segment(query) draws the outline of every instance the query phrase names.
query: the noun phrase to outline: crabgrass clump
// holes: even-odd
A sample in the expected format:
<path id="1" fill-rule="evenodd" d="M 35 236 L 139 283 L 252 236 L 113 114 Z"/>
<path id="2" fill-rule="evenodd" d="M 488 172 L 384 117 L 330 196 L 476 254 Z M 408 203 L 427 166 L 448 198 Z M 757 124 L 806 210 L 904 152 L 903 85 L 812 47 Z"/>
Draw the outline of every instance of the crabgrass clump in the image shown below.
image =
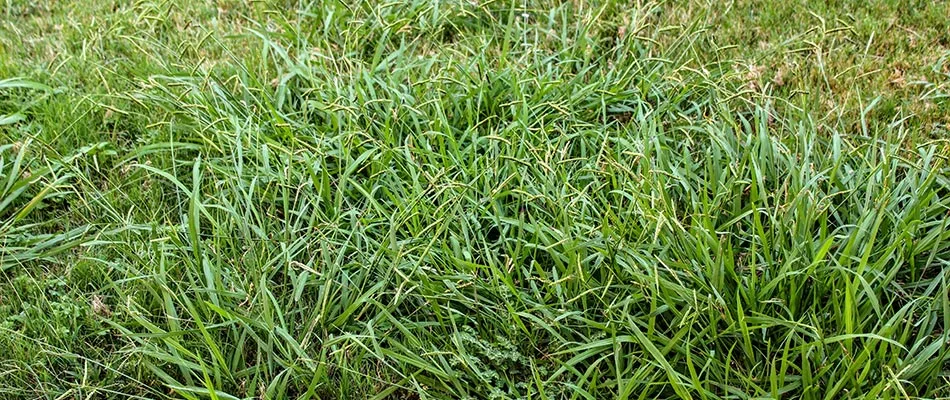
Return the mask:
<path id="1" fill-rule="evenodd" d="M 65 4 L 16 16 L 44 27 L 72 15 L 68 36 L 100 45 L 56 63 L 62 67 L 31 76 L 28 62 L 3 61 L 42 85 L 19 79 L 1 89 L 2 134 L 22 144 L 0 148 L 0 177 L 11 183 L 0 201 L 5 278 L 0 299 L 18 298 L 22 305 L 0 302 L 1 346 L 9 355 L 0 392 L 19 397 L 270 398 L 893 398 L 950 396 L 950 300 L 947 287 L 950 190 L 946 144 L 902 112 L 876 115 L 877 99 L 831 118 L 806 97 L 749 84 L 748 71 L 736 70 L 731 48 L 717 48 L 700 15 L 674 24 L 676 5 L 593 2 L 298 2 L 282 12 L 275 5 L 220 3 L 217 9 L 171 2 L 113 5 L 111 18 Z M 88 84 L 76 70 L 91 67 L 109 87 Z M 86 29 L 101 18 L 111 29 Z M 35 50 L 64 44 L 34 42 Z"/>

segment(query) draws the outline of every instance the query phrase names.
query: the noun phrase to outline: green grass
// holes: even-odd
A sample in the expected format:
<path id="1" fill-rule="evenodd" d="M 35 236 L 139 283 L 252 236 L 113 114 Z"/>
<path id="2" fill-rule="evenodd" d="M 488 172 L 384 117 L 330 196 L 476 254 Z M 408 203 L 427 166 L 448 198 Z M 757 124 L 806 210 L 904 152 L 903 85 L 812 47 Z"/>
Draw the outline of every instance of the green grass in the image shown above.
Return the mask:
<path id="1" fill-rule="evenodd" d="M 937 2 L 690 1 L 686 2 L 555 1 L 259 2 L 110 1 L 38 3 L 5 0 L 0 12 L 0 398 L 599 399 L 603 398 L 890 399 L 950 397 L 950 152 L 947 137 L 950 109 L 950 6 Z"/>

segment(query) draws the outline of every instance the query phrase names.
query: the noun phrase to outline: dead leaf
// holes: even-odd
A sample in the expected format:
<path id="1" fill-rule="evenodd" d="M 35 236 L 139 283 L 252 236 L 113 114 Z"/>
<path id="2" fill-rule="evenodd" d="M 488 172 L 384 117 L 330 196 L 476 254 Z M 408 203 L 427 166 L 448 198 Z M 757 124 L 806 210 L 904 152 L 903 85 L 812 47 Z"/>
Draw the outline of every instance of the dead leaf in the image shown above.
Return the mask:
<path id="1" fill-rule="evenodd" d="M 108 304 L 106 304 L 103 297 L 97 294 L 92 296 L 91 301 L 91 308 L 94 314 L 103 317 L 108 317 L 112 315 L 111 309 Z"/>
<path id="2" fill-rule="evenodd" d="M 895 67 L 888 80 L 893 85 L 900 87 L 906 86 L 906 82 L 904 76 L 904 71 L 900 68 Z"/>

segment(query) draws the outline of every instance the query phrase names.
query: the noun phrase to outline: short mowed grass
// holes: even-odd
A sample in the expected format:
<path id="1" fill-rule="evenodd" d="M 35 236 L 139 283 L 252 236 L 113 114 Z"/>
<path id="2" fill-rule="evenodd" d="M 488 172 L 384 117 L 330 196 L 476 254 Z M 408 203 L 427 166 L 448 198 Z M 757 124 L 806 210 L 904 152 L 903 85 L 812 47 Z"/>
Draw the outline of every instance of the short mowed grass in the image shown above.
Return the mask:
<path id="1" fill-rule="evenodd" d="M 0 398 L 376 399 L 653 399 L 888 399 L 950 398 L 950 3 L 923 1 L 754 1 L 482 0 L 197 2 L 108 0 L 43 2 L 0 0 Z"/>

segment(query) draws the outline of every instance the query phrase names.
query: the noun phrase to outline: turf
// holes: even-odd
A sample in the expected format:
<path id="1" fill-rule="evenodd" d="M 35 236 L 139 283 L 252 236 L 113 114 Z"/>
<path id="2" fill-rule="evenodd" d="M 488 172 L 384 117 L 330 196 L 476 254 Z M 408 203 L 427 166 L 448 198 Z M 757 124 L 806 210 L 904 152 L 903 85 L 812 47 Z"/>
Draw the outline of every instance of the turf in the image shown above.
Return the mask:
<path id="1" fill-rule="evenodd" d="M 5 0 L 0 12 L 0 398 L 598 399 L 629 398 L 751 399 L 950 398 L 950 148 L 947 137 L 950 109 L 950 6 L 940 2 L 781 1 L 675 2 L 568 1 L 244 2 L 137 1 L 33 2 Z"/>

